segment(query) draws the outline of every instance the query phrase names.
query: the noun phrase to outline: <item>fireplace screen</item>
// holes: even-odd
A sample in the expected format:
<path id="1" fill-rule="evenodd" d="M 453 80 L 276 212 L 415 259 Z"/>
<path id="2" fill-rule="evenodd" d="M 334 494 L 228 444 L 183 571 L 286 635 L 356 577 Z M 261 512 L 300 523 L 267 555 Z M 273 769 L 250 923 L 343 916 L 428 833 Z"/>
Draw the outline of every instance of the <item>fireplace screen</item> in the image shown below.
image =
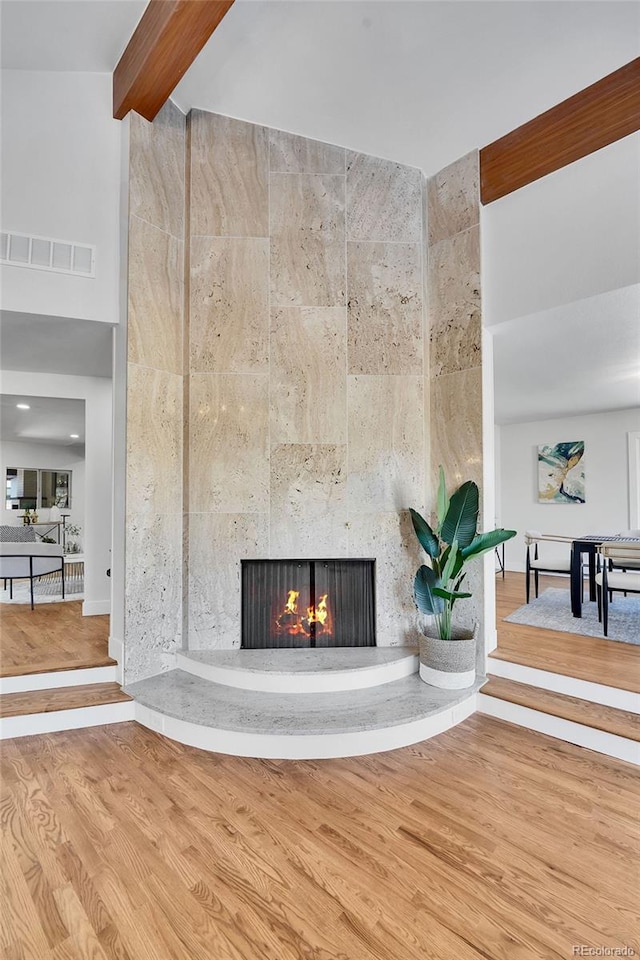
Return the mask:
<path id="1" fill-rule="evenodd" d="M 343 647 L 375 645 L 375 561 L 365 559 L 333 560 L 242 560 L 242 647 L 252 649 L 291 647 Z"/>

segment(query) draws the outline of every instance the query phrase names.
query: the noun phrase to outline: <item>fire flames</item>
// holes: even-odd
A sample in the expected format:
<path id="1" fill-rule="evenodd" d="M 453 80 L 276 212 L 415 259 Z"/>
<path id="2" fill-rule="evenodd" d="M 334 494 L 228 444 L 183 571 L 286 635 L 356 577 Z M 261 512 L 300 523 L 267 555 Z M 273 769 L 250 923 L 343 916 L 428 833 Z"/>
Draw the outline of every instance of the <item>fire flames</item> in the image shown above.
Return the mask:
<path id="1" fill-rule="evenodd" d="M 306 606 L 306 613 L 298 610 L 299 591 L 289 590 L 286 603 L 282 611 L 276 618 L 276 629 L 278 633 L 282 633 L 292 636 L 332 635 L 332 621 L 330 609 L 327 602 L 327 594 L 321 595 L 315 605 Z"/>

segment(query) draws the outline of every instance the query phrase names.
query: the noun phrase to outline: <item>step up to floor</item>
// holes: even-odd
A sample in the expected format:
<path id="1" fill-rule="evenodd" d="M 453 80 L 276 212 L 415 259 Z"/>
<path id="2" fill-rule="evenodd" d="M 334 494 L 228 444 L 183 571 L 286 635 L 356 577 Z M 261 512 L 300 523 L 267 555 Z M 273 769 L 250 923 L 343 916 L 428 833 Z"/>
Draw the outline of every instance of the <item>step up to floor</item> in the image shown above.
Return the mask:
<path id="1" fill-rule="evenodd" d="M 127 686 L 126 691 L 136 699 L 136 720 L 169 737 L 189 745 L 213 751 L 242 756 L 291 759 L 355 756 L 389 750 L 421 741 L 446 730 L 475 712 L 478 683 L 466 690 L 450 691 L 431 687 L 421 681 L 416 673 L 372 687 L 302 694 L 248 690 L 210 681 L 178 669 Z"/>
<path id="2" fill-rule="evenodd" d="M 188 651 L 178 653 L 177 664 L 179 669 L 215 683 L 247 690 L 267 692 L 296 693 L 326 692 L 367 688 L 401 679 L 417 672 L 419 664 L 417 649 L 410 647 L 348 647 L 350 648 L 310 649 L 222 650 Z"/>
<path id="3" fill-rule="evenodd" d="M 132 697 L 123 691 L 117 683 L 109 682 L 5 694 L 0 697 L 0 739 L 64 730 L 134 719 L 134 703 Z"/>
<path id="4" fill-rule="evenodd" d="M 568 668 L 558 659 L 545 662 L 545 666 L 532 665 L 540 662 L 540 658 L 530 657 L 526 651 L 521 651 L 516 655 L 504 652 L 499 648 L 489 655 L 487 672 L 493 677 L 498 677 L 610 707 L 640 714 L 640 692 L 638 692 L 637 677 L 640 660 L 637 656 L 637 648 L 633 648 L 634 656 L 630 666 L 627 684 L 621 683 L 617 686 L 609 680 L 598 682 L 589 677 L 594 675 L 592 670 L 587 672 L 587 676 L 581 676 L 574 666 Z M 617 647 L 627 647 L 632 646 L 611 641 Z"/>
<path id="5" fill-rule="evenodd" d="M 635 713 L 507 679 L 490 675 L 488 681 L 480 690 L 478 696 L 478 710 L 491 715 L 633 763 L 640 764 L 640 717 Z"/>
<path id="6" fill-rule="evenodd" d="M 0 676 L 0 695 L 75 686 L 85 686 L 91 684 L 114 683 L 117 677 L 117 662 L 106 656 L 102 662 L 97 663 L 95 658 L 85 663 L 75 663 L 71 666 L 66 665 L 53 669 L 43 669 L 24 667 L 10 671 L 3 670 Z"/>

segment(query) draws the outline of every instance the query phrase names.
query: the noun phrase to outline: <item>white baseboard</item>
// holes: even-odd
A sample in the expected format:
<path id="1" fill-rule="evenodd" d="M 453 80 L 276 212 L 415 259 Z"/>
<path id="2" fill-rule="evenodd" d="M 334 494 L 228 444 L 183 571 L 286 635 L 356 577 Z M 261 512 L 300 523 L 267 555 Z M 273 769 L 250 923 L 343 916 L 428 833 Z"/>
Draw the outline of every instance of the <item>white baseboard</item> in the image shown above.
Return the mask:
<path id="1" fill-rule="evenodd" d="M 85 601 L 83 602 L 82 615 L 84 616 L 109 615 L 111 611 L 111 600 L 95 601 Z"/>
<path id="2" fill-rule="evenodd" d="M 640 694 L 618 688 L 555 673 L 496 658 L 489 658 L 488 663 L 488 674 L 600 704 L 635 713 L 640 715 Z"/>
<path id="3" fill-rule="evenodd" d="M 484 694 L 480 692 L 477 697 L 478 712 L 504 720 L 535 731 L 636 765 L 640 765 L 640 743 L 635 741 L 550 714 Z"/>
<path id="4" fill-rule="evenodd" d="M 91 684 L 118 682 L 116 667 L 112 666 L 98 667 L 48 672 L 0 678 L 0 695 Z"/>
<path id="5" fill-rule="evenodd" d="M 132 700 L 115 703 L 98 705 L 73 709 L 3 718 L 0 722 L 0 740 L 61 731 L 135 720 L 135 704 Z"/>

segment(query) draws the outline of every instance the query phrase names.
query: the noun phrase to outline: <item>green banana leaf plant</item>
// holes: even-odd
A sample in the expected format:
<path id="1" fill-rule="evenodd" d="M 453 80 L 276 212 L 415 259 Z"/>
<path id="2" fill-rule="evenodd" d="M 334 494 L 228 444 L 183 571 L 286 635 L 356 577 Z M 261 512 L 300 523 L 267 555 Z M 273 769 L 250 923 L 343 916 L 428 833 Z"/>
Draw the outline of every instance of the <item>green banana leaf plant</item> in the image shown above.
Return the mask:
<path id="1" fill-rule="evenodd" d="M 467 561 L 480 556 L 516 535 L 516 531 L 502 529 L 481 533 L 477 532 L 479 509 L 479 487 L 472 481 L 465 482 L 448 498 L 444 471 L 441 465 L 439 476 L 435 529 L 416 511 L 409 509 L 416 535 L 431 564 L 420 566 L 414 579 L 414 598 L 418 609 L 422 614 L 434 616 L 439 639 L 451 640 L 452 614 L 455 603 L 459 600 L 472 597 L 471 593 L 460 590 L 467 573 L 464 568 Z"/>

